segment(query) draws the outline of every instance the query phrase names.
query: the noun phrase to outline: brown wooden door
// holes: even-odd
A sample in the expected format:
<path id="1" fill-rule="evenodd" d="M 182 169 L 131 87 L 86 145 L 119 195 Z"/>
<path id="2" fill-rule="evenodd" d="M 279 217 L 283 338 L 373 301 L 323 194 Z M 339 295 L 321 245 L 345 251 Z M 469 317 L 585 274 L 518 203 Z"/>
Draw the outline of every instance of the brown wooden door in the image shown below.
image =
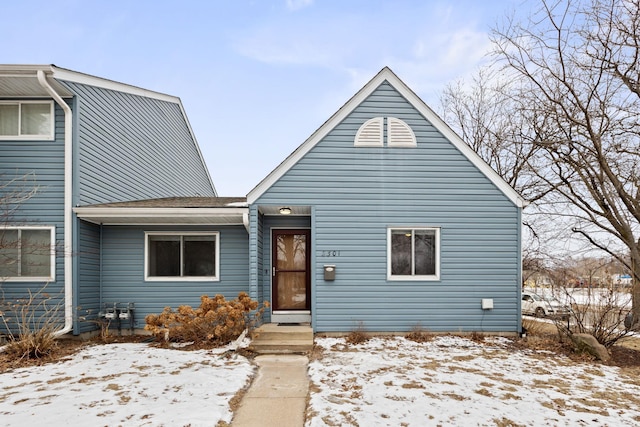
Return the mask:
<path id="1" fill-rule="evenodd" d="M 273 230 L 272 235 L 272 305 L 274 311 L 310 310 L 310 230 Z"/>

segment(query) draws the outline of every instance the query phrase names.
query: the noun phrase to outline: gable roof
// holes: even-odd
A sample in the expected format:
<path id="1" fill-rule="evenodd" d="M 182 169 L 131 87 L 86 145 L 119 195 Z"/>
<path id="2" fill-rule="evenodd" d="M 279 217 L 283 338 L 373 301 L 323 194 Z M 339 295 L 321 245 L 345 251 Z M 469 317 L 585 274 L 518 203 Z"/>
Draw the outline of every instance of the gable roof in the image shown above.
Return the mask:
<path id="1" fill-rule="evenodd" d="M 0 97 L 20 98 L 39 97 L 49 98 L 50 94 L 39 82 L 37 76 L 39 71 L 43 73 L 47 82 L 55 91 L 59 95 L 64 98 L 70 97 L 75 94 L 64 83 L 65 81 L 92 86 L 171 103 L 178 105 L 192 140 L 195 144 L 198 155 L 201 161 L 208 180 L 214 193 L 217 194 L 214 184 L 196 138 L 185 111 L 180 98 L 178 97 L 99 77 L 51 65 L 40 65 L 0 64 Z"/>
<path id="2" fill-rule="evenodd" d="M 385 81 L 401 94 L 414 108 L 440 132 L 510 200 L 518 207 L 523 207 L 528 203 L 505 181 L 470 147 L 423 101 L 401 80 L 386 66 L 332 116 L 289 156 L 255 187 L 247 194 L 247 203 L 252 204 L 330 132 L 336 126 L 350 114 Z"/>

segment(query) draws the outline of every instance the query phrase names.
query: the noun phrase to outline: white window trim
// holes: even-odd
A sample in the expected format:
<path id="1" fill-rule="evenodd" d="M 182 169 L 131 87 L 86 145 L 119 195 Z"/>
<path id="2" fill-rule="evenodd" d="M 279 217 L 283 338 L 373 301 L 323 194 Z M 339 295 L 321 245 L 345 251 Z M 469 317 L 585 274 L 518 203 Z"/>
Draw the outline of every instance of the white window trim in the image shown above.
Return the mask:
<path id="1" fill-rule="evenodd" d="M 387 281 L 440 281 L 440 253 L 441 249 L 440 240 L 440 227 L 420 226 L 389 226 L 387 229 Z M 392 248 L 391 240 L 392 230 L 410 230 L 414 231 L 419 230 L 430 230 L 435 231 L 436 243 L 435 275 L 391 275 L 392 268 L 391 264 L 392 260 L 392 256 L 391 252 Z M 414 261 L 413 254 L 412 255 L 412 262 Z"/>
<path id="2" fill-rule="evenodd" d="M 1 105 L 19 105 L 19 117 L 18 131 L 20 131 L 20 123 L 22 116 L 22 110 L 20 107 L 23 104 L 49 104 L 50 107 L 51 123 L 48 135 L 0 135 L 0 140 L 45 140 L 50 141 L 54 140 L 55 128 L 55 113 L 53 101 L 41 100 L 34 100 L 32 101 L 0 101 Z"/>
<path id="3" fill-rule="evenodd" d="M 24 277 L 20 276 L 16 277 L 0 277 L 0 281 L 11 282 L 55 282 L 56 261 L 55 258 L 56 253 L 55 248 L 56 237 L 55 230 L 55 226 L 0 226 L 0 229 L 7 230 L 50 230 L 50 274 L 48 277 L 44 276 L 28 276 Z"/>
<path id="4" fill-rule="evenodd" d="M 154 231 L 150 232 L 145 232 L 144 252 L 144 282 L 200 282 L 205 281 L 216 282 L 220 280 L 220 232 L 171 232 Z M 149 237 L 154 235 L 169 236 L 215 236 L 215 276 L 173 276 L 167 277 L 149 276 Z"/>

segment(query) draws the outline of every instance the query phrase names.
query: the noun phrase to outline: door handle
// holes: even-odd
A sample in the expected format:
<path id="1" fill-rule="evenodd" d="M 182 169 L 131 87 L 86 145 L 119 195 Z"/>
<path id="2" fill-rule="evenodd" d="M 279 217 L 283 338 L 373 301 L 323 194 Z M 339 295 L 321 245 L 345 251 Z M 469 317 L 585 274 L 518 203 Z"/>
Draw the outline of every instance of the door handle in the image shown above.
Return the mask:
<path id="1" fill-rule="evenodd" d="M 276 274 L 276 267 L 273 267 L 272 270 L 272 274 L 274 278 Z"/>

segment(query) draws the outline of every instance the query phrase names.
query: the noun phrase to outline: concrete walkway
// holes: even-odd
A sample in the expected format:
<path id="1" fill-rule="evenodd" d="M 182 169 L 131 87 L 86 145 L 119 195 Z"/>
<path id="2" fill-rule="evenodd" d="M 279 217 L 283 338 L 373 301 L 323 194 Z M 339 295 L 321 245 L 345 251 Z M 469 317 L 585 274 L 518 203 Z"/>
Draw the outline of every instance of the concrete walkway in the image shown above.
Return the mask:
<path id="1" fill-rule="evenodd" d="M 304 423 L 306 407 L 306 402 L 309 386 L 309 379 L 307 373 L 308 357 L 300 355 L 263 355 L 255 357 L 255 361 L 259 367 L 257 375 L 248 391 L 245 395 L 232 421 L 231 426 L 236 427 L 302 427 Z"/>

